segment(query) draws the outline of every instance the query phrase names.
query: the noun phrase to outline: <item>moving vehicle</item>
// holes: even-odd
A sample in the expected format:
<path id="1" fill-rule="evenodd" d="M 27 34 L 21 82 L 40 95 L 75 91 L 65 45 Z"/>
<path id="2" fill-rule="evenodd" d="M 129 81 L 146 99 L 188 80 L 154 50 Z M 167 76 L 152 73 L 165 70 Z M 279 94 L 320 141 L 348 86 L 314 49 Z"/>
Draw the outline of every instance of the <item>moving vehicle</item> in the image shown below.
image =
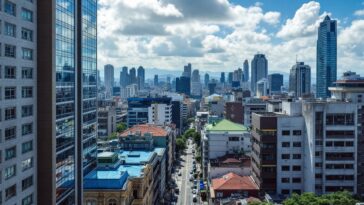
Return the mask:
<path id="1" fill-rule="evenodd" d="M 197 197 L 194 193 L 193 198 L 193 202 L 196 203 L 197 201 Z"/>

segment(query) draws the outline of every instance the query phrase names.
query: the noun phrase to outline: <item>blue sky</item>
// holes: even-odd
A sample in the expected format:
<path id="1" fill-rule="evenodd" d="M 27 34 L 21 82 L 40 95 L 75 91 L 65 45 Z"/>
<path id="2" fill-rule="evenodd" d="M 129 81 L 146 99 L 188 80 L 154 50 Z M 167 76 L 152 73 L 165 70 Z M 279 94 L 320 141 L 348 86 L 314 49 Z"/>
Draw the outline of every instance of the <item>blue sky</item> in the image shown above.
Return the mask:
<path id="1" fill-rule="evenodd" d="M 141 65 L 147 68 L 158 68 L 180 71 L 186 63 L 191 62 L 193 67 L 201 70 L 219 72 L 223 70 L 227 72 L 242 66 L 245 59 L 251 60 L 256 53 L 265 53 L 268 60 L 268 68 L 270 72 L 283 72 L 287 73 L 295 62 L 297 55 L 299 60 L 311 66 L 312 76 L 316 74 L 316 50 L 317 28 L 325 14 L 338 21 L 338 72 L 339 76 L 343 71 L 352 70 L 364 75 L 364 5 L 362 1 L 356 0 L 331 0 L 313 1 L 291 0 L 264 0 L 260 1 L 246 0 L 135 0 L 99 0 L 98 25 L 99 46 L 98 51 L 98 66 L 101 71 L 104 64 L 111 63 L 117 68 L 124 66 L 133 67 Z"/>

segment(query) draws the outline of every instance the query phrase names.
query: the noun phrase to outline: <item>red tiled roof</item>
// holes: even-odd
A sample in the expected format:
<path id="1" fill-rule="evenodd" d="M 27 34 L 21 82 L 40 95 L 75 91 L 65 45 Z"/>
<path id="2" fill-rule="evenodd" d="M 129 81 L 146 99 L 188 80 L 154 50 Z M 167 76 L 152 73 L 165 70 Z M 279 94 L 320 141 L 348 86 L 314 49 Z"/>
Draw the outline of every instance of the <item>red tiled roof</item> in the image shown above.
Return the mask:
<path id="1" fill-rule="evenodd" d="M 233 158 L 229 158 L 225 159 L 222 163 L 240 163 L 240 160 Z"/>
<path id="2" fill-rule="evenodd" d="M 136 125 L 119 134 L 119 137 L 125 137 L 129 135 L 130 134 L 140 133 L 142 136 L 146 133 L 149 133 L 153 135 L 151 136 L 159 136 L 159 137 L 163 136 L 167 136 L 167 134 L 168 134 L 166 130 L 156 125 L 148 124 L 143 124 L 139 125 Z"/>
<path id="3" fill-rule="evenodd" d="M 212 186 L 215 191 L 220 190 L 256 190 L 260 189 L 258 187 L 250 176 L 240 176 L 234 173 L 231 172 L 227 174 L 220 178 L 212 179 Z"/>

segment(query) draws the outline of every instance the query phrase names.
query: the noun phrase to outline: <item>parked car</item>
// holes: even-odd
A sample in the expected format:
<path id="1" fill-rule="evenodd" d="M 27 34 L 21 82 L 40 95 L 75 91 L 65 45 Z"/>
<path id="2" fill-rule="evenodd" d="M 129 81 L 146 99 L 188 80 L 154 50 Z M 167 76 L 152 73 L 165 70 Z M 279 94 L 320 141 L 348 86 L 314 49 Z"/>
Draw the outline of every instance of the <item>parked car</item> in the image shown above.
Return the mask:
<path id="1" fill-rule="evenodd" d="M 196 203 L 197 201 L 197 197 L 194 193 L 193 198 L 193 202 Z"/>

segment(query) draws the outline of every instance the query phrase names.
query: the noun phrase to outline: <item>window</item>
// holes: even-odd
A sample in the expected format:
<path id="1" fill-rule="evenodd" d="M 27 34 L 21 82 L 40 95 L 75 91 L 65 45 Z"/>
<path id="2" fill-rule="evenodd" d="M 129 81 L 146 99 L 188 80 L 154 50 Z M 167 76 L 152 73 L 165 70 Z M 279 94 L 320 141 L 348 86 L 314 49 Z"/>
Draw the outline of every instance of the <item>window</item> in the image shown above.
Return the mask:
<path id="1" fill-rule="evenodd" d="M 25 67 L 23 67 L 22 70 L 22 79 L 32 79 L 33 77 L 33 68 Z"/>
<path id="2" fill-rule="evenodd" d="M 33 60 L 33 50 L 31 49 L 26 48 L 22 48 L 22 58 L 26 60 Z"/>
<path id="3" fill-rule="evenodd" d="M 12 165 L 12 166 L 5 168 L 4 172 L 4 176 L 5 180 L 9 179 L 15 176 L 16 174 L 16 165 Z"/>
<path id="4" fill-rule="evenodd" d="M 14 146 L 5 150 L 5 160 L 9 160 L 16 157 L 16 146 Z"/>
<path id="5" fill-rule="evenodd" d="M 33 133 L 33 124 L 31 123 L 26 123 L 28 124 L 23 124 L 22 127 L 22 134 L 23 136 L 26 135 Z"/>
<path id="6" fill-rule="evenodd" d="M 27 9 L 23 8 L 22 7 L 21 13 L 22 19 L 26 21 L 33 22 L 33 12 Z"/>
<path id="7" fill-rule="evenodd" d="M 290 155 L 288 154 L 282 154 L 281 157 L 281 159 L 290 159 Z"/>
<path id="8" fill-rule="evenodd" d="M 28 86 L 26 87 L 22 87 L 22 98 L 29 98 L 33 97 L 33 87 L 28 87 Z"/>
<path id="9" fill-rule="evenodd" d="M 4 92 L 5 90 L 5 95 L 4 99 L 7 100 L 12 99 L 16 99 L 16 87 L 5 87 Z"/>
<path id="10" fill-rule="evenodd" d="M 16 57 L 16 46 L 7 44 L 5 44 L 5 51 L 4 56 L 14 58 Z"/>
<path id="11" fill-rule="evenodd" d="M 292 178 L 292 182 L 295 183 L 301 183 L 301 178 Z"/>
<path id="12" fill-rule="evenodd" d="M 117 203 L 116 199 L 109 199 L 108 201 L 108 205 L 116 205 Z"/>
<path id="13" fill-rule="evenodd" d="M 315 163 L 315 167 L 317 168 L 321 168 L 322 167 L 322 163 Z"/>
<path id="14" fill-rule="evenodd" d="M 22 199 L 22 205 L 32 205 L 33 203 L 33 194 L 31 194 L 26 197 Z"/>
<path id="15" fill-rule="evenodd" d="M 16 137 L 16 126 L 12 126 L 14 127 L 6 128 L 5 131 L 5 138 L 6 142 L 8 140 L 15 139 Z"/>
<path id="16" fill-rule="evenodd" d="M 15 184 L 11 186 L 5 190 L 5 200 L 8 200 L 15 196 L 16 196 L 16 184 Z"/>
<path id="17" fill-rule="evenodd" d="M 293 159 L 301 159 L 301 154 L 293 154 Z"/>
<path id="18" fill-rule="evenodd" d="M 6 108 L 5 111 L 5 120 L 11 120 L 16 118 L 16 107 L 9 107 L 11 108 Z"/>
<path id="19" fill-rule="evenodd" d="M 284 183 L 290 183 L 290 178 L 281 178 L 281 182 Z"/>
<path id="20" fill-rule="evenodd" d="M 5 0 L 4 9 L 5 13 L 6 13 L 10 15 L 16 16 L 16 4 L 9 1 L 10 0 Z"/>
<path id="21" fill-rule="evenodd" d="M 282 142 L 282 147 L 290 147 L 290 142 Z"/>
<path id="22" fill-rule="evenodd" d="M 33 31 L 25 28 L 22 28 L 21 33 L 21 38 L 28 41 L 33 41 Z"/>
<path id="23" fill-rule="evenodd" d="M 290 166 L 282 166 L 281 169 L 282 167 L 282 171 L 289 171 L 290 170 Z"/>
<path id="24" fill-rule="evenodd" d="M 229 141 L 239 141 L 239 137 L 229 137 Z"/>
<path id="25" fill-rule="evenodd" d="M 301 142 L 293 142 L 293 147 L 301 147 Z"/>
<path id="26" fill-rule="evenodd" d="M 16 37 L 16 25 L 6 22 L 4 24 L 4 35 L 10 36 L 12 37 Z"/>
<path id="27" fill-rule="evenodd" d="M 5 66 L 4 69 L 4 77 L 7 79 L 16 79 L 16 67 L 14 66 Z"/>
<path id="28" fill-rule="evenodd" d="M 293 134 L 294 136 L 298 136 L 302 135 L 302 131 L 300 130 L 293 130 Z"/>
<path id="29" fill-rule="evenodd" d="M 292 167 L 292 170 L 295 171 L 301 171 L 301 166 L 296 165 Z"/>
<path id="30" fill-rule="evenodd" d="M 32 141 L 30 141 L 22 143 L 22 154 L 26 153 L 30 151 L 32 151 L 33 147 L 32 145 Z"/>
<path id="31" fill-rule="evenodd" d="M 21 165 L 22 171 L 25 171 L 33 167 L 33 158 L 29 158 L 27 159 L 22 161 Z"/>
<path id="32" fill-rule="evenodd" d="M 290 131 L 288 130 L 283 130 L 282 133 L 283 136 L 289 136 L 290 135 Z"/>
<path id="33" fill-rule="evenodd" d="M 322 154 L 322 152 L 318 151 L 315 152 L 315 157 L 320 157 Z"/>
<path id="34" fill-rule="evenodd" d="M 289 195 L 290 194 L 290 190 L 286 189 L 282 189 L 281 192 L 282 195 Z"/>
<path id="35" fill-rule="evenodd" d="M 22 106 L 22 117 L 26 117 L 34 115 L 33 114 L 33 105 L 24 105 L 26 106 Z"/>
<path id="36" fill-rule="evenodd" d="M 33 176 L 30 176 L 22 180 L 22 191 L 23 191 L 32 186 L 33 184 Z"/>

